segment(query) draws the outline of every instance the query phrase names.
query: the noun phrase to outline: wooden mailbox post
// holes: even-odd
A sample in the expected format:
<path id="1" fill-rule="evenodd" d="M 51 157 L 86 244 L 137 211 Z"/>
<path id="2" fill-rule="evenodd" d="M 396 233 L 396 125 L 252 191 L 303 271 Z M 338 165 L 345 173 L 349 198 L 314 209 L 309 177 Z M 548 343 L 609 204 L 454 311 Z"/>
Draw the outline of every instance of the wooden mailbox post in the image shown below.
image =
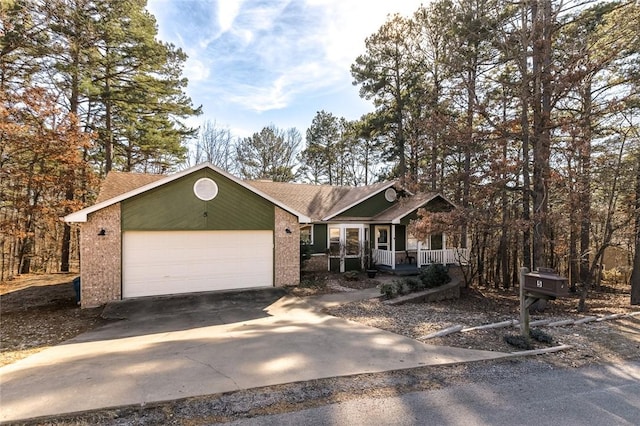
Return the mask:
<path id="1" fill-rule="evenodd" d="M 529 272 L 528 268 L 522 267 L 520 270 L 520 330 L 522 335 L 527 338 L 529 337 L 529 307 L 540 299 L 549 300 L 553 300 L 558 297 L 565 297 L 569 295 L 568 280 L 560 276 L 550 269 L 546 268 L 539 268 L 533 272 Z"/>

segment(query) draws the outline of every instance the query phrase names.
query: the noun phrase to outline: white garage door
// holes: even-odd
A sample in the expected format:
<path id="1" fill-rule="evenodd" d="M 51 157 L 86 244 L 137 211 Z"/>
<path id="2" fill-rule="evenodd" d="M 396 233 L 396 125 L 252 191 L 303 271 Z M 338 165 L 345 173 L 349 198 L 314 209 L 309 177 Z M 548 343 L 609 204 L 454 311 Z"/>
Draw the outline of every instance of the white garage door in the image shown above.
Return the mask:
<path id="1" fill-rule="evenodd" d="M 123 297 L 128 298 L 157 295 L 262 287 L 269 287 L 273 285 L 273 238 L 272 231 L 166 231 L 158 232 L 126 231 L 123 235 Z"/>

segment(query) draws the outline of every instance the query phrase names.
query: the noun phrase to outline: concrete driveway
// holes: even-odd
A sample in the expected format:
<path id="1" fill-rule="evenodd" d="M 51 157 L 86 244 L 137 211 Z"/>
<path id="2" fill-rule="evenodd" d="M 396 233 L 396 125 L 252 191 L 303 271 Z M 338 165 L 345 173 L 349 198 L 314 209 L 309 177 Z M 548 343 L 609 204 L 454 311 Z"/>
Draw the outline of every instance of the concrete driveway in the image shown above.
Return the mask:
<path id="1" fill-rule="evenodd" d="M 0 369 L 0 421 L 8 421 L 94 409 L 175 399 L 313 379 L 498 358 L 508 354 L 428 345 L 402 336 L 323 314 L 320 307 L 352 300 L 374 297 L 377 292 L 370 290 L 333 295 L 307 300 L 282 295 L 277 289 L 233 294 L 201 294 L 168 298 L 143 299 L 114 303 L 105 309 L 106 316 L 124 318 Z"/>

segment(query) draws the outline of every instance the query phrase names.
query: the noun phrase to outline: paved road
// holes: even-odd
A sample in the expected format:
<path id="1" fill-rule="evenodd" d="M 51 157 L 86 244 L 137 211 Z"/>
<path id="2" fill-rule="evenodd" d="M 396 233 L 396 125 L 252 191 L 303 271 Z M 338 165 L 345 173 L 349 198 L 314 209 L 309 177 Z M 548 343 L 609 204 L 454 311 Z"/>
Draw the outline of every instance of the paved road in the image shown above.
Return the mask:
<path id="1" fill-rule="evenodd" d="M 264 426 L 313 425 L 395 425 L 509 425 L 563 426 L 578 425 L 640 425 L 640 360 L 621 364 L 533 374 L 511 379 L 504 378 L 438 390 L 412 393 L 392 398 L 377 399 L 371 398 L 350 401 L 297 412 L 238 421 L 230 424 L 238 426 L 257 425 Z"/>

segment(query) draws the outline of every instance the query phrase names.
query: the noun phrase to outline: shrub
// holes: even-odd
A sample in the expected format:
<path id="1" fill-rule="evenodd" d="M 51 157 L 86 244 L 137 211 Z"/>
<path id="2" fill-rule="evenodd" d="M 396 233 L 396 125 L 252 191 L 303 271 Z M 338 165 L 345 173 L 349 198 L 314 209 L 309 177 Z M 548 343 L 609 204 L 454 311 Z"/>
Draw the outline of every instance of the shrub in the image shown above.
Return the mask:
<path id="1" fill-rule="evenodd" d="M 418 291 L 424 289 L 424 285 L 422 281 L 416 278 L 410 277 L 404 279 L 404 283 L 410 290 L 411 291 Z"/>
<path id="2" fill-rule="evenodd" d="M 522 335 L 504 335 L 504 341 L 508 344 L 517 348 L 525 350 L 529 350 L 533 348 L 531 344 L 529 339 L 528 339 Z"/>
<path id="3" fill-rule="evenodd" d="M 348 271 L 343 274 L 345 280 L 350 281 L 354 281 L 358 280 L 358 272 L 356 271 Z"/>
<path id="4" fill-rule="evenodd" d="M 302 278 L 300 282 L 299 287 L 304 288 L 320 288 L 325 286 L 326 282 L 323 278 L 314 274 L 312 275 L 306 276 Z"/>
<path id="5" fill-rule="evenodd" d="M 386 299 L 390 299 L 394 298 L 397 294 L 396 286 L 395 286 L 393 282 L 389 283 L 386 283 L 381 286 L 380 291 L 385 297 Z"/>
<path id="6" fill-rule="evenodd" d="M 531 329 L 530 332 L 530 336 L 535 340 L 542 343 L 552 344 L 553 342 L 553 337 L 547 333 L 539 329 Z"/>
<path id="7" fill-rule="evenodd" d="M 432 264 L 428 266 L 421 269 L 419 277 L 425 288 L 432 288 L 440 286 L 452 281 L 445 266 L 441 264 Z"/>
<path id="8" fill-rule="evenodd" d="M 406 286 L 405 280 L 397 279 L 396 279 L 392 281 L 392 283 L 395 288 L 396 294 L 398 295 L 402 295 L 410 293 L 410 289 L 407 284 Z"/>

